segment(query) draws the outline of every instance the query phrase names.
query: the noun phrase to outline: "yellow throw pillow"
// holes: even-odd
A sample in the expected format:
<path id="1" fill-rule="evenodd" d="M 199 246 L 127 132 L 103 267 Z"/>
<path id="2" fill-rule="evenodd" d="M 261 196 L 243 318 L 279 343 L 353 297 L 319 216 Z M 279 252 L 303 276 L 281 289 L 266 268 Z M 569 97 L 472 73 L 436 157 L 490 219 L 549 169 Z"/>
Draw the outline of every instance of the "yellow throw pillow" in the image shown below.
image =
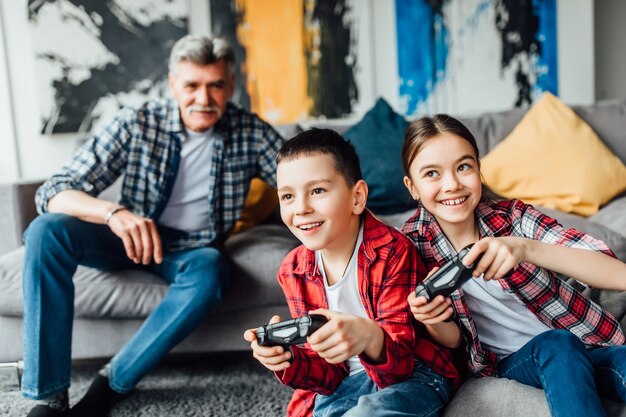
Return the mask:
<path id="1" fill-rule="evenodd" d="M 509 135 L 481 160 L 481 170 L 486 184 L 497 193 L 507 198 L 517 198 L 531 204 L 588 216 L 598 211 L 599 207 L 626 189 L 626 166 L 609 150 L 588 125 L 571 109 L 550 93 L 545 93 L 533 106 Z"/>
<path id="2" fill-rule="evenodd" d="M 241 232 L 256 225 L 265 219 L 278 205 L 278 199 L 276 189 L 271 186 L 259 178 L 253 178 L 250 184 L 250 188 L 245 203 L 242 213 L 233 230 L 233 234 Z"/>

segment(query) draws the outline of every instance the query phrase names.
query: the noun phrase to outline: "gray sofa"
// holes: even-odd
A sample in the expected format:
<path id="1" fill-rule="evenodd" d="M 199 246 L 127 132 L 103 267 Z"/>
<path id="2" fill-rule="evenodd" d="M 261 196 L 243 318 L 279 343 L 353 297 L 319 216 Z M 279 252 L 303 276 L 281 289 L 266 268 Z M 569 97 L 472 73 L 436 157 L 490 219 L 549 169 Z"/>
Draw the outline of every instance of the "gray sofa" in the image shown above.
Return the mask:
<path id="1" fill-rule="evenodd" d="M 299 244 L 274 214 L 265 223 L 227 239 L 226 248 L 232 261 L 231 283 L 222 303 L 216 311 L 210 314 L 201 326 L 173 351 L 179 353 L 199 353 L 250 349 L 241 337 L 244 329 L 258 326 L 274 314 L 288 315 L 283 295 L 275 279 L 278 265 L 287 252 Z M 139 326 L 144 318 L 163 296 L 167 288 L 159 278 L 147 273 L 132 271 L 108 273 L 80 267 L 75 276 L 76 293 L 74 333 L 72 346 L 74 359 L 105 357 L 113 355 Z M 22 358 L 22 307 L 21 268 L 23 259 L 22 232 L 35 215 L 33 197 L 39 181 L 0 185 L 0 362 L 16 361 Z M 542 391 L 507 380 L 485 378 L 466 382 L 445 412 L 445 416 L 550 416 Z M 626 195 L 620 195 L 588 219 L 551 210 L 544 210 L 567 227 L 574 227 L 605 241 L 622 261 L 626 261 Z M 626 163 L 626 100 L 601 102 L 588 106 L 574 108 L 579 115 L 588 122 L 613 152 Z M 462 119 L 476 136 L 482 156 L 510 132 L 524 114 L 524 110 L 517 109 L 505 112 L 485 114 L 478 117 Z M 626 298 L 625 293 L 587 289 L 587 294 L 610 311 L 626 326 Z M 608 401 L 605 405 L 610 416 L 626 416 L 626 406 Z M 398 226 L 410 216 L 410 212 L 380 217 L 391 225 Z M 332 128 L 343 132 L 348 126 L 332 124 Z M 294 125 L 282 128 L 294 131 Z"/>

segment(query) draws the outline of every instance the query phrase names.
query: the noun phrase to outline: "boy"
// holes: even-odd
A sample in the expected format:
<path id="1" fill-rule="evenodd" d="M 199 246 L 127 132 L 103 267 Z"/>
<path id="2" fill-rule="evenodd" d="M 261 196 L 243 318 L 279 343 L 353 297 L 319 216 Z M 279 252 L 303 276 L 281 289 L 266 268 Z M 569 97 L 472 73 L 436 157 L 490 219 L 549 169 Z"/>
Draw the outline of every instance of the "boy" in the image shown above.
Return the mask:
<path id="1" fill-rule="evenodd" d="M 449 351 L 416 334 L 406 300 L 415 287 L 417 278 L 425 277 L 425 269 L 411 242 L 394 228 L 386 226 L 365 209 L 368 189 L 362 177 L 358 157 L 353 146 L 337 133 L 326 129 L 313 129 L 299 134 L 282 147 L 277 158 L 277 179 L 281 218 L 303 245 L 293 250 L 282 263 L 278 276 L 293 317 L 314 314 L 323 314 L 329 321 L 307 339 L 308 344 L 287 349 L 281 346 L 265 347 L 257 345 L 255 330 L 247 330 L 244 336 L 251 344 L 254 356 L 266 367 L 274 372 L 282 383 L 296 389 L 288 408 L 288 416 L 311 416 L 358 415 L 381 416 L 399 412 L 417 416 L 430 415 L 442 410 L 450 396 L 452 385 L 458 377 Z M 281 321 L 275 315 L 270 322 Z"/>

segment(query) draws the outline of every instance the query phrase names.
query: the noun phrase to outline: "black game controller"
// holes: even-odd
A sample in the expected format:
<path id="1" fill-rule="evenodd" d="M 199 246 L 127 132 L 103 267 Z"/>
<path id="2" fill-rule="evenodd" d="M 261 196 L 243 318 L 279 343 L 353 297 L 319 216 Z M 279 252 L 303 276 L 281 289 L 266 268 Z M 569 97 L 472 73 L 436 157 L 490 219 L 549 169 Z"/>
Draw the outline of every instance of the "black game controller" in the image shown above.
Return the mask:
<path id="1" fill-rule="evenodd" d="M 421 283 L 417 285 L 415 292 L 416 296 L 425 296 L 429 301 L 440 295 L 446 297 L 455 291 L 472 278 L 472 272 L 475 266 L 482 256 L 482 254 L 471 266 L 465 266 L 462 262 L 463 258 L 469 253 L 472 245 L 468 245 L 459 251 L 456 257 L 447 263 L 430 276 Z"/>
<path id="2" fill-rule="evenodd" d="M 275 323 L 268 324 L 258 327 L 256 331 L 257 343 L 262 346 L 275 346 L 279 345 L 286 346 L 305 343 L 307 337 L 324 325 L 328 321 L 326 317 L 322 315 L 313 314 Z"/>

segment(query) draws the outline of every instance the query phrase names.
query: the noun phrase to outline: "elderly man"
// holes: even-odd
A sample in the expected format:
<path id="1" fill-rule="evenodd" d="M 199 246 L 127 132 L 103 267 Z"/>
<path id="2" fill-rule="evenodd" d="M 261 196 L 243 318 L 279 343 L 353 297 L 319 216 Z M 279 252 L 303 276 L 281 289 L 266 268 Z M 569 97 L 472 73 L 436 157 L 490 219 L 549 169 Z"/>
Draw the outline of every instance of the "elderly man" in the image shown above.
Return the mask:
<path id="1" fill-rule="evenodd" d="M 221 245 L 240 215 L 251 178 L 257 176 L 271 184 L 275 184 L 275 156 L 284 141 L 266 122 L 229 102 L 234 90 L 234 51 L 222 38 L 188 35 L 174 44 L 169 63 L 169 86 L 175 100 L 150 101 L 135 110 L 122 110 L 110 124 L 83 146 L 60 172 L 52 176 L 37 192 L 36 203 L 41 214 L 25 232 L 26 252 L 24 272 L 25 364 L 21 390 L 25 398 L 39 400 L 28 416 L 105 416 L 115 402 L 133 389 L 142 377 L 157 365 L 171 349 L 193 331 L 209 311 L 219 303 L 227 276 L 228 264 Z M 147 269 L 159 275 L 170 284 L 168 294 L 123 348 L 98 374 L 83 399 L 70 410 L 68 400 L 71 364 L 71 346 L 74 294 L 72 278 L 78 264 L 109 270 L 133 267 Z M 124 180 L 118 204 L 102 200 L 96 196 L 122 175 Z"/>

